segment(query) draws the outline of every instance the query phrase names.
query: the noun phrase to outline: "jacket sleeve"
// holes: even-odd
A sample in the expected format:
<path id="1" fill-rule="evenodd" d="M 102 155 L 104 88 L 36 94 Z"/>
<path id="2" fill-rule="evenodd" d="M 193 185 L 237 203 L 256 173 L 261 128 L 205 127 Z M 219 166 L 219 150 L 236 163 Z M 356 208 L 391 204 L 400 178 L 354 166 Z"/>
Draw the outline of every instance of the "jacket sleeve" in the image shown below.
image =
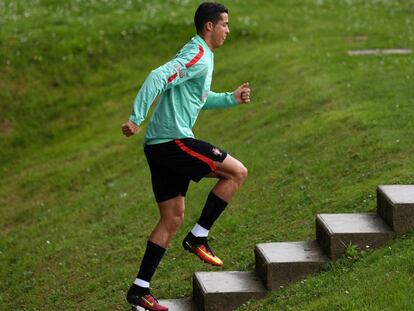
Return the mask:
<path id="1" fill-rule="evenodd" d="M 231 92 L 220 93 L 216 93 L 212 91 L 209 91 L 207 99 L 202 109 L 204 110 L 207 109 L 214 109 L 230 107 L 237 105 L 238 103 L 233 93 Z"/>
<path id="2" fill-rule="evenodd" d="M 204 54 L 203 46 L 199 45 L 198 47 L 185 47 L 177 54 L 176 58 L 159 67 L 151 72 L 145 80 L 136 97 L 133 104 L 133 108 L 129 120 L 138 125 L 140 125 L 144 120 L 155 98 L 173 86 L 177 85 L 191 79 L 199 76 L 208 70 L 207 65 L 201 60 Z"/>

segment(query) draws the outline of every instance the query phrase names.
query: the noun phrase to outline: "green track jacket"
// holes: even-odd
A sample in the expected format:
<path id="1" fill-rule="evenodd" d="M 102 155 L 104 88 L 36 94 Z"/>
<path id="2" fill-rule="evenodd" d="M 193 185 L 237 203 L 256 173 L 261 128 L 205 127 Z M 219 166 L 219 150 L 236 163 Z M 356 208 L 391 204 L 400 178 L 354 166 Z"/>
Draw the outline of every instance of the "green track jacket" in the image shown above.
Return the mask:
<path id="1" fill-rule="evenodd" d="M 162 95 L 149 123 L 145 136 L 145 144 L 156 144 L 182 138 L 194 137 L 192 129 L 201 109 L 211 109 L 228 107 L 238 105 L 233 93 L 217 93 L 210 91 L 214 64 L 214 55 L 206 43 L 200 36 L 196 34 L 180 51 L 175 58 L 151 72 L 140 89 L 134 101 L 132 113 L 129 120 L 138 125 L 143 122 L 151 105 L 157 96 Z"/>

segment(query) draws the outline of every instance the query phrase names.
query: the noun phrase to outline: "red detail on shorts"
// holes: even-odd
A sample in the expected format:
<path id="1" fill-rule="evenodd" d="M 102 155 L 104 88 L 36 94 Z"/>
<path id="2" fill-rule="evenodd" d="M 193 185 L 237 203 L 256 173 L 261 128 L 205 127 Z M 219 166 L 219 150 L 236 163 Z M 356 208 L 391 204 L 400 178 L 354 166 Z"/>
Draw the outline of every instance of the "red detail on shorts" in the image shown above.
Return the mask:
<path id="1" fill-rule="evenodd" d="M 197 55 L 189 62 L 184 66 L 187 68 L 188 68 L 194 65 L 200 60 L 204 53 L 204 50 L 202 46 L 200 44 L 199 47 L 199 51 Z"/>
<path id="2" fill-rule="evenodd" d="M 177 73 L 175 73 L 168 78 L 168 83 L 170 83 L 177 77 Z"/>
<path id="3" fill-rule="evenodd" d="M 181 150 L 182 150 L 186 153 L 202 161 L 208 165 L 213 172 L 217 169 L 216 168 L 214 161 L 203 155 L 196 152 L 185 146 L 183 142 L 177 139 L 175 142 Z"/>

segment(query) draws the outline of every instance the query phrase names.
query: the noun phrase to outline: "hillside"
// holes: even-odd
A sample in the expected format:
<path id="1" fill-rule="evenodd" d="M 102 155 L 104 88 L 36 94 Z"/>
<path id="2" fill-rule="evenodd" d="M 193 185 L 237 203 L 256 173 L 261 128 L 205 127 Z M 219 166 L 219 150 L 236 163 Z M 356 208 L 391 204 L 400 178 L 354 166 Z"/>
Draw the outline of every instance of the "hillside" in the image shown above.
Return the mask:
<path id="1" fill-rule="evenodd" d="M 192 18 L 199 1 L 182 0 L 128 1 L 102 0 L 0 0 L 0 266 L 0 309 L 9 310 L 104 310 L 127 310 L 124 293 L 135 276 L 148 235 L 158 216 L 142 146 L 143 133 L 128 140 L 121 135 L 120 125 L 128 118 L 136 92 L 149 72 L 173 57 L 180 47 L 194 34 Z M 224 46 L 215 52 L 215 70 L 212 88 L 216 91 L 234 90 L 242 82 L 249 81 L 252 89 L 252 103 L 235 109 L 202 112 L 195 127 L 197 137 L 217 144 L 241 160 L 249 169 L 248 179 L 211 233 L 211 244 L 226 263 L 225 270 L 252 270 L 254 265 L 253 247 L 260 242 L 302 240 L 314 237 L 314 216 L 321 212 L 362 212 L 375 210 L 375 187 L 381 184 L 414 184 L 413 173 L 414 147 L 411 142 L 414 125 L 413 55 L 347 56 L 347 50 L 378 48 L 413 48 L 414 1 L 362 0 L 229 1 L 225 3 L 230 11 L 230 34 Z M 409 294 L 413 292 L 413 235 L 408 235 L 384 249 L 333 264 L 321 275 L 272 295 L 265 301 L 252 303 L 241 310 L 405 310 L 411 309 Z M 151 284 L 156 295 L 165 299 L 191 295 L 191 278 L 194 271 L 213 270 L 181 250 L 181 240 L 197 218 L 213 180 L 190 185 L 186 206 L 186 218 Z"/>

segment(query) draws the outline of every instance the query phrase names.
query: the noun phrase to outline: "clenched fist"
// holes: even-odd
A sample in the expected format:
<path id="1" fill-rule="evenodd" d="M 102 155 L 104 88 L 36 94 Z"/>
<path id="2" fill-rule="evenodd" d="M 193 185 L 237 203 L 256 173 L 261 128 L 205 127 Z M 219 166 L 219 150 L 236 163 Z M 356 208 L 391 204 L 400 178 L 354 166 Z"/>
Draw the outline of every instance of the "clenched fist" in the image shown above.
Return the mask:
<path id="1" fill-rule="evenodd" d="M 122 130 L 123 134 L 127 137 L 129 137 L 139 132 L 140 128 L 140 127 L 131 121 L 130 120 L 128 121 L 122 125 Z"/>
<path id="2" fill-rule="evenodd" d="M 236 99 L 239 104 L 245 104 L 250 103 L 250 87 L 248 81 L 240 86 L 234 91 L 234 95 Z"/>

